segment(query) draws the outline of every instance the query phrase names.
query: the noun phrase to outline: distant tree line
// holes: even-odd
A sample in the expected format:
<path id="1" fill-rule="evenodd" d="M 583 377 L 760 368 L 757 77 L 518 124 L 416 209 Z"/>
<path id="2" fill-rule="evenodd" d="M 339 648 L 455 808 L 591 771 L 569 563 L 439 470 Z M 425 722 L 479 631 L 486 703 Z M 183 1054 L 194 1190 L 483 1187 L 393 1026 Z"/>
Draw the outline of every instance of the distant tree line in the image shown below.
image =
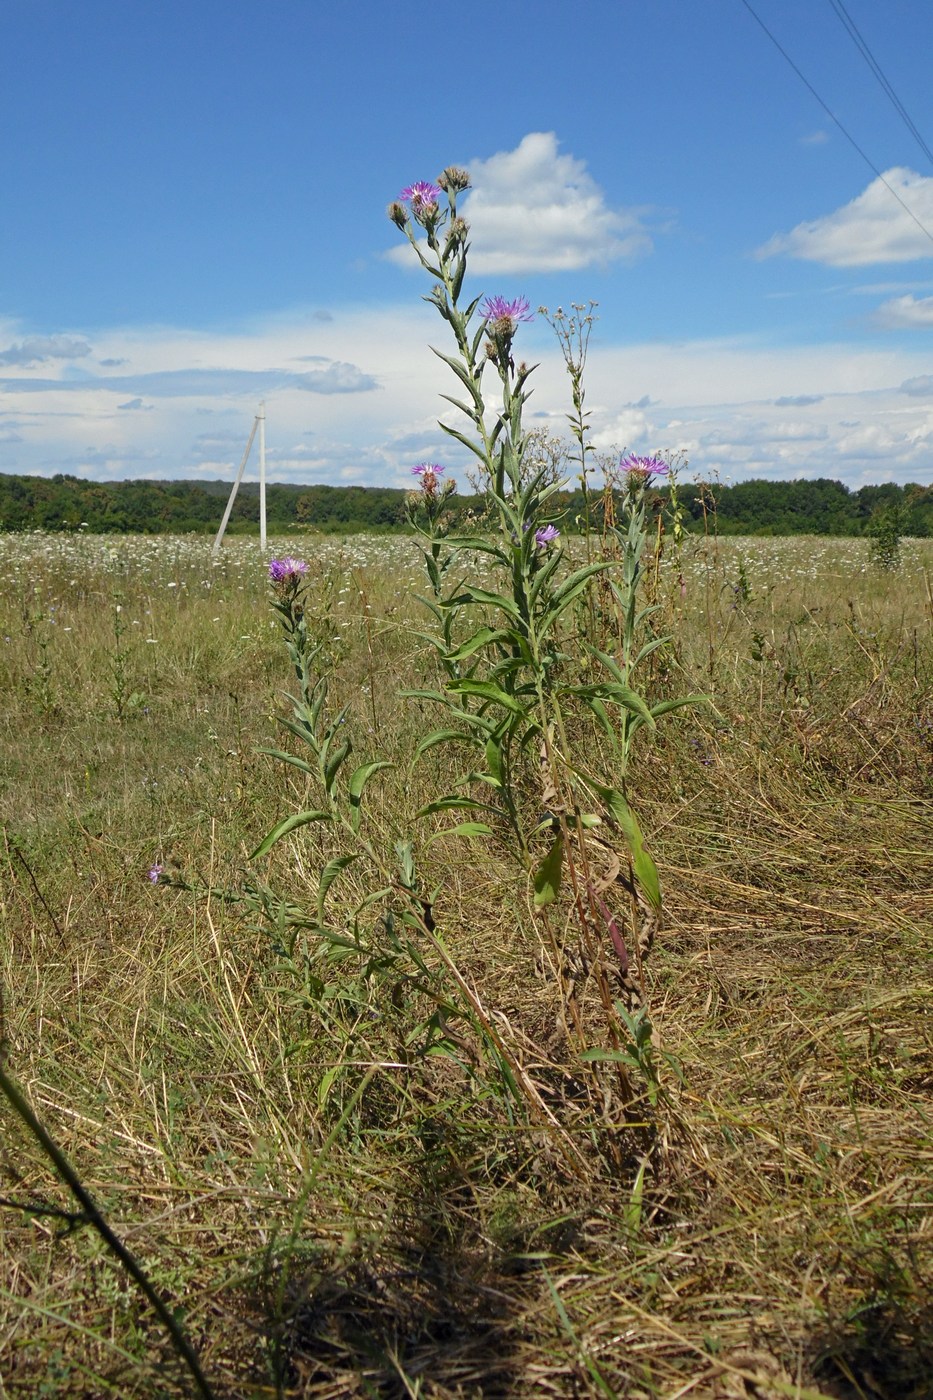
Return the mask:
<path id="1" fill-rule="evenodd" d="M 831 479 L 785 481 L 751 480 L 727 486 L 682 482 L 678 488 L 687 529 L 717 531 L 721 534 L 784 535 L 807 533 L 826 535 L 872 535 L 880 519 L 897 517 L 901 535 L 933 538 L 933 486 L 884 484 L 862 487 L 854 491 Z M 225 482 L 134 480 L 100 483 L 65 475 L 42 477 L 0 474 L 0 529 L 7 531 L 85 529 L 95 533 L 213 533 L 217 530 L 231 485 Z M 270 534 L 307 528 L 336 533 L 406 530 L 404 490 L 386 487 L 270 485 L 267 489 L 267 518 Z M 258 483 L 248 483 L 240 487 L 228 529 L 236 534 L 258 531 L 259 504 Z M 565 492 L 552 500 L 566 531 L 574 528 L 584 512 L 581 492 Z M 482 510 L 482 499 L 476 495 L 453 498 L 465 518 Z"/>

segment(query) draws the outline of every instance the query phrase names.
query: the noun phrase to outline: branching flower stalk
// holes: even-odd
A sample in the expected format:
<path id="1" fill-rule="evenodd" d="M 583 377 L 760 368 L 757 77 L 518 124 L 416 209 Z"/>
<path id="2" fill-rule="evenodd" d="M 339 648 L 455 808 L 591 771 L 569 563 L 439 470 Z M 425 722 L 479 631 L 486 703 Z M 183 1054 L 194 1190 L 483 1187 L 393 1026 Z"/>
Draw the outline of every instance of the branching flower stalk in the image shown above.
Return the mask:
<path id="1" fill-rule="evenodd" d="M 598 303 L 591 301 L 587 304 L 572 303 L 569 317 L 560 305 L 552 315 L 546 306 L 539 307 L 539 313 L 553 329 L 559 344 L 570 383 L 573 411 L 566 415 L 577 447 L 580 467 L 579 480 L 584 503 L 583 519 L 588 563 L 592 557 L 588 458 L 595 450 L 587 440 L 590 413 L 584 410 L 585 395 L 584 376 L 592 327 L 597 317 L 593 314 Z"/>

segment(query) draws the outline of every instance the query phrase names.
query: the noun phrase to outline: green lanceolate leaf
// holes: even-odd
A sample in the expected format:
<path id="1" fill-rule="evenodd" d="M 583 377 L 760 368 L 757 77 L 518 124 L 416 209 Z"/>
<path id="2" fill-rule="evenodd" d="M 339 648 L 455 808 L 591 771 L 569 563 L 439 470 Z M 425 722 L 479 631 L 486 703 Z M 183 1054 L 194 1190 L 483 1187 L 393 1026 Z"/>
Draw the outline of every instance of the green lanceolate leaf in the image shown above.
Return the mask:
<path id="1" fill-rule="evenodd" d="M 319 922 L 323 923 L 323 911 L 325 898 L 329 889 L 339 874 L 358 858 L 357 854 L 347 854 L 333 858 L 324 868 L 320 877 L 318 892 L 317 910 Z"/>
<path id="2" fill-rule="evenodd" d="M 327 759 L 324 769 L 324 780 L 326 790 L 331 793 L 336 775 L 341 765 L 350 753 L 352 745 L 349 740 L 341 744 L 335 752 Z"/>
<path id="3" fill-rule="evenodd" d="M 492 629 L 488 627 L 481 627 L 473 636 L 463 643 L 454 651 L 446 655 L 443 659 L 448 663 L 460 661 L 468 657 L 481 648 L 496 642 L 507 642 L 513 644 L 519 641 L 518 635 L 509 629 Z"/>
<path id="4" fill-rule="evenodd" d="M 634 1070 L 638 1070 L 640 1067 L 637 1059 L 629 1053 L 622 1050 L 607 1050 L 599 1048 L 592 1048 L 581 1053 L 580 1060 L 589 1063 L 610 1062 L 623 1064 Z"/>
<path id="5" fill-rule="evenodd" d="M 349 783 L 349 794 L 351 810 L 351 821 L 354 831 L 358 831 L 360 822 L 360 805 L 363 791 L 370 778 L 377 772 L 395 766 L 390 760 L 377 760 L 359 766 L 351 776 Z"/>
<path id="6" fill-rule="evenodd" d="M 443 705 L 452 710 L 467 723 L 477 729 L 491 734 L 496 728 L 496 722 L 492 719 L 471 711 L 467 711 L 462 705 L 457 702 L 456 695 L 444 695 L 439 692 L 427 690 L 404 690 L 398 693 L 403 697 L 410 698 L 429 699 Z"/>
<path id="7" fill-rule="evenodd" d="M 435 800 L 425 805 L 415 813 L 415 817 L 419 818 L 448 810 L 471 810 L 491 812 L 498 815 L 498 809 L 491 804 L 481 802 L 475 799 L 463 796 L 450 795 Z"/>
<path id="8" fill-rule="evenodd" d="M 562 688 L 560 694 L 573 694 L 585 699 L 594 698 L 613 701 L 641 718 L 642 722 L 654 728 L 652 713 L 641 696 L 628 687 L 613 681 L 608 681 L 595 684 Z"/>
<path id="9" fill-rule="evenodd" d="M 503 550 L 491 542 L 472 536 L 449 536 L 446 542 L 450 548 L 456 550 L 460 549 L 486 553 L 492 555 L 505 565 L 509 566 L 509 560 Z"/>
<path id="10" fill-rule="evenodd" d="M 479 742 L 476 736 L 462 730 L 444 729 L 431 732 L 422 739 L 417 746 L 414 757 L 419 758 L 430 749 L 442 743 L 449 742 L 460 742 L 474 744 Z"/>
<path id="11" fill-rule="evenodd" d="M 526 709 L 516 697 L 509 694 L 491 682 L 463 679 L 449 684 L 447 689 L 454 693 L 474 696 L 498 704 L 512 713 L 518 715 L 526 715 Z"/>
<path id="12" fill-rule="evenodd" d="M 661 908 L 661 897 L 659 876 L 654 860 L 644 848 L 641 830 L 635 814 L 622 794 L 614 789 L 598 789 L 611 815 L 622 831 L 629 847 L 634 874 L 646 897 L 655 909 Z"/>
<path id="13" fill-rule="evenodd" d="M 486 466 L 486 453 L 482 444 L 474 442 L 464 434 L 447 424 L 439 421 L 438 426 L 449 435 L 471 451 L 482 463 Z"/>
<path id="14" fill-rule="evenodd" d="M 561 883 L 564 845 L 562 836 L 558 836 L 553 843 L 550 850 L 535 872 L 533 879 L 535 908 L 541 908 L 554 903 L 559 894 Z"/>
<path id="15" fill-rule="evenodd" d="M 301 758 L 283 751 L 271 748 L 261 747 L 256 752 L 273 757 L 297 768 L 311 776 L 317 776 L 317 770 Z"/>
<path id="16" fill-rule="evenodd" d="M 604 560 L 588 564 L 570 574 L 554 592 L 552 600 L 552 609 L 558 613 L 564 610 L 584 587 L 591 577 L 616 566 L 615 560 Z"/>
<path id="17" fill-rule="evenodd" d="M 503 783 L 503 760 L 501 742 L 497 737 L 490 737 L 487 741 L 485 748 L 486 761 L 491 775 L 495 780 L 497 785 L 501 787 Z"/>
<path id="18" fill-rule="evenodd" d="M 695 694 L 678 699 L 673 699 L 660 702 L 651 707 L 651 713 L 654 719 L 683 707 L 700 705 L 708 702 L 708 696 L 701 694 Z"/>
<path id="19" fill-rule="evenodd" d="M 481 604 L 500 609 L 518 620 L 520 615 L 517 605 L 507 596 L 472 586 L 464 586 L 460 592 L 454 596 L 444 600 L 443 607 L 458 607 L 467 604 Z"/>
<path id="20" fill-rule="evenodd" d="M 488 836 L 493 834 L 493 828 L 482 822 L 463 822 L 451 828 L 446 828 L 434 834 L 425 842 L 425 847 L 439 839 L 451 836 L 464 836 L 468 837 L 481 836 Z"/>
<path id="21" fill-rule="evenodd" d="M 258 859 L 268 853 L 277 842 L 290 833 L 310 823 L 320 821 L 328 821 L 332 820 L 330 812 L 320 810 L 310 810 L 289 816 L 274 827 L 250 856 L 250 860 Z"/>
<path id="22" fill-rule="evenodd" d="M 644 848 L 642 832 L 636 816 L 623 794 L 616 789 L 603 786 L 575 768 L 574 771 L 590 790 L 598 794 L 604 803 L 610 818 L 622 832 L 629 850 L 632 867 L 636 880 L 649 903 L 657 910 L 662 906 L 659 875 L 654 860 Z"/>

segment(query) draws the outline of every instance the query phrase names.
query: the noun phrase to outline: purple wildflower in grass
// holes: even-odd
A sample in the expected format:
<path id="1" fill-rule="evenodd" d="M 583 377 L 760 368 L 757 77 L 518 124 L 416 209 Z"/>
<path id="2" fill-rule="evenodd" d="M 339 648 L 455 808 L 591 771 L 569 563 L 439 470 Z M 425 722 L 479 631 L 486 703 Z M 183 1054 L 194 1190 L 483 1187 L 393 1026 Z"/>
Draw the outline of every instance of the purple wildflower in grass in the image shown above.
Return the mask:
<path id="1" fill-rule="evenodd" d="M 165 867 L 160 863 L 156 862 L 150 868 L 147 873 L 147 878 L 151 883 L 155 884 L 159 883 Z"/>
<path id="2" fill-rule="evenodd" d="M 513 327 L 520 322 L 534 320 L 534 315 L 530 310 L 530 304 L 526 297 L 518 297 L 511 300 L 499 295 L 486 297 L 480 310 L 483 317 L 488 321 L 496 322 L 507 321 L 511 322 Z"/>
<path id="3" fill-rule="evenodd" d="M 269 564 L 269 577 L 272 582 L 278 584 L 284 584 L 296 581 L 308 571 L 308 564 L 304 561 L 287 556 L 281 559 L 272 559 Z"/>
<path id="4" fill-rule="evenodd" d="M 560 532 L 554 524 L 549 524 L 542 527 L 535 531 L 535 543 L 538 548 L 542 548 L 559 538 Z"/>
<path id="5" fill-rule="evenodd" d="M 413 212 L 417 215 L 430 205 L 436 205 L 442 193 L 441 188 L 432 182 L 424 181 L 417 181 L 401 191 L 399 198 L 401 202 L 410 204 Z"/>
<path id="6" fill-rule="evenodd" d="M 646 478 L 668 474 L 670 469 L 668 463 L 656 456 L 642 457 L 631 454 L 620 460 L 620 469 L 628 473 L 642 476 Z"/>

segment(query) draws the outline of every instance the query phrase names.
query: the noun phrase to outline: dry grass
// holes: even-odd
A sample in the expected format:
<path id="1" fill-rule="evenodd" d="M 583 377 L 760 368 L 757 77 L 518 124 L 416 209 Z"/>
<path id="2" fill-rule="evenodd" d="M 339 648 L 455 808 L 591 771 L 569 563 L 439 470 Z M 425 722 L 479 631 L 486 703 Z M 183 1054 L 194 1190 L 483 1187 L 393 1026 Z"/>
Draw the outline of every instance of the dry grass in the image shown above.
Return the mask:
<path id="1" fill-rule="evenodd" d="M 675 663 L 658 685 L 708 690 L 714 705 L 668 727 L 640 756 L 636 789 L 666 890 L 666 926 L 650 962 L 652 1012 L 662 1047 L 683 1066 L 684 1086 L 669 1072 L 653 1138 L 632 1134 L 628 1166 L 612 1166 L 592 1123 L 578 1134 L 579 1170 L 567 1172 L 539 1128 L 513 1123 L 447 1062 L 402 1067 L 392 1009 L 373 1007 L 342 1040 L 286 968 L 267 923 L 218 891 L 241 888 L 249 849 L 302 795 L 256 747 L 279 742 L 275 721 L 289 676 L 266 612 L 256 547 L 240 541 L 213 572 L 203 542 L 0 538 L 0 820 L 0 961 L 8 1067 L 161 1292 L 178 1306 L 218 1396 L 352 1397 L 609 1396 L 743 1400 L 819 1396 L 848 1400 L 922 1400 L 933 1393 L 931 798 L 933 651 L 923 569 L 933 562 L 930 546 L 910 545 L 898 576 L 866 570 L 859 541 L 733 541 L 688 559 Z M 91 1230 L 57 1215 L 73 1205 L 16 1119 L 4 1111 L 0 1223 L 0 1396 L 182 1395 L 185 1381 L 151 1316 Z M 400 765 L 373 791 L 375 828 L 389 841 L 455 769 L 449 757 L 411 769 L 416 738 L 435 721 L 396 695 L 430 664 L 415 634 L 410 545 L 385 541 L 322 542 L 313 550 L 344 651 L 336 685 L 354 702 L 357 749 Z M 439 921 L 463 974 L 571 1132 L 576 1067 L 560 1033 L 560 1009 L 521 873 L 504 850 L 439 840 L 423 858 Z M 294 902 L 311 897 L 327 845 L 308 833 L 271 862 L 271 876 Z M 156 857 L 215 891 L 210 897 L 146 882 Z M 367 889 L 363 871 L 346 875 L 346 895 Z"/>

